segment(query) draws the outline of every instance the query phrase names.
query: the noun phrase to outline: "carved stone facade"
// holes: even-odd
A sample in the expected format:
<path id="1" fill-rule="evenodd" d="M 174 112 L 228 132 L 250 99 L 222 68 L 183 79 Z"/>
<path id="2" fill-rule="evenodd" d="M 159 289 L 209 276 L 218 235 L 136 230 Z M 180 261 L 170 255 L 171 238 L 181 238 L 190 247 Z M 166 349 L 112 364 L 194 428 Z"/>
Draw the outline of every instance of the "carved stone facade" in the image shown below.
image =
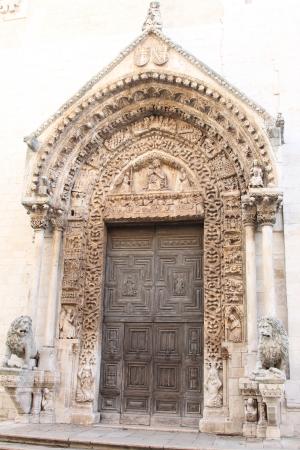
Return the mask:
<path id="1" fill-rule="evenodd" d="M 241 432 L 245 409 L 248 423 L 257 421 L 257 398 L 246 399 L 234 392 L 230 380 L 245 375 L 242 367 L 236 372 L 231 360 L 244 357 L 247 352 L 247 310 L 245 294 L 249 276 L 245 269 L 245 247 L 244 228 L 273 224 L 282 196 L 276 188 L 277 175 L 270 141 L 264 125 L 275 126 L 274 120 L 219 77 L 183 51 L 162 34 L 157 2 L 152 2 L 142 35 L 109 68 L 119 67 L 118 77 L 108 69 L 97 76 L 53 117 L 28 138 L 30 161 L 23 203 L 30 215 L 36 241 L 36 277 L 38 281 L 43 261 L 43 237 L 46 232 L 53 237 L 53 252 L 49 277 L 48 322 L 41 351 L 41 365 L 51 362 L 53 374 L 60 371 L 63 375 L 57 385 L 57 396 L 45 384 L 41 393 L 41 412 L 54 411 L 59 422 L 90 423 L 99 421 L 99 396 L 103 331 L 103 305 L 106 263 L 107 231 L 112 224 L 196 223 L 203 228 L 203 260 L 204 337 L 200 349 L 204 356 L 203 385 L 203 411 L 197 406 L 201 430 L 224 433 Z M 174 273 L 169 285 L 172 296 L 183 302 L 190 285 L 184 267 Z M 133 305 L 138 296 L 138 281 L 134 274 L 127 274 L 118 287 L 120 294 Z M 39 303 L 39 282 L 32 289 L 33 302 Z M 177 70 L 179 60 L 186 66 L 184 74 Z M 112 370 L 108 375 L 111 379 L 117 376 Z M 128 64 L 123 71 L 121 63 Z"/>

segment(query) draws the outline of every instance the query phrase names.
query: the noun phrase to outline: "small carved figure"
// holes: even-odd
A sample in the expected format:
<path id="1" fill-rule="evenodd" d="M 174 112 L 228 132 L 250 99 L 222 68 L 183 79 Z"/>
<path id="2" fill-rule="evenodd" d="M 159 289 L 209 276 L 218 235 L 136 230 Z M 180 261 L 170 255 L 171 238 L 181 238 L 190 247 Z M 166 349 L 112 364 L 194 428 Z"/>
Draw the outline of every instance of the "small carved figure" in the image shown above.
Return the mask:
<path id="1" fill-rule="evenodd" d="M 88 402 L 93 401 L 94 395 L 93 396 L 93 391 L 94 375 L 93 370 L 90 364 L 87 363 L 83 366 L 82 366 L 78 373 L 78 382 L 76 400 L 79 402 Z"/>
<path id="2" fill-rule="evenodd" d="M 52 411 L 54 406 L 53 403 L 53 394 L 48 388 L 44 388 L 43 391 L 43 393 L 41 405 L 41 410 L 46 412 Z"/>
<path id="3" fill-rule="evenodd" d="M 277 378 L 281 379 L 286 377 L 285 373 L 288 362 L 288 337 L 286 332 L 281 323 L 278 319 L 271 317 L 263 317 L 258 322 L 259 337 L 258 350 L 256 369 L 251 378 Z"/>
<path id="4" fill-rule="evenodd" d="M 238 314 L 235 310 L 231 310 L 231 312 L 228 317 L 227 319 L 228 327 L 228 340 L 237 343 L 242 341 L 242 327 L 241 320 Z"/>
<path id="5" fill-rule="evenodd" d="M 162 28 L 162 23 L 160 11 L 160 5 L 159 1 L 152 1 L 150 4 L 147 16 L 142 28 L 143 31 L 146 31 L 152 28 L 156 29 L 157 30 L 161 30 Z"/>
<path id="6" fill-rule="evenodd" d="M 246 422 L 257 422 L 257 418 L 258 416 L 257 411 L 257 407 L 256 400 L 250 397 L 246 400 L 245 401 L 245 416 Z"/>
<path id="7" fill-rule="evenodd" d="M 264 187 L 263 180 L 263 176 L 261 167 L 259 165 L 257 160 L 254 160 L 252 166 L 250 170 L 250 179 L 249 186 L 253 188 Z"/>
<path id="8" fill-rule="evenodd" d="M 220 379 L 218 374 L 218 370 L 215 362 L 212 362 L 209 370 L 207 375 L 207 379 L 205 385 L 205 387 L 207 391 L 207 396 L 206 405 L 209 407 L 221 407 L 222 405 L 222 395 L 219 391 L 222 385 L 222 383 Z"/>
<path id="9" fill-rule="evenodd" d="M 166 173 L 165 173 L 161 167 L 161 162 L 157 159 L 156 158 L 150 166 L 149 165 L 148 180 L 147 185 L 145 189 L 151 191 L 155 191 L 168 189 L 168 181 Z"/>
<path id="10" fill-rule="evenodd" d="M 187 175 L 186 171 L 182 168 L 181 167 L 179 180 L 180 182 L 180 192 L 182 192 L 190 190 L 190 182 Z"/>
<path id="11" fill-rule="evenodd" d="M 125 296 L 132 297 L 136 296 L 137 292 L 135 280 L 133 279 L 132 275 L 127 275 L 129 276 L 125 279 L 124 284 L 123 295 Z"/>
<path id="12" fill-rule="evenodd" d="M 185 294 L 185 282 L 184 277 L 182 274 L 178 274 L 175 276 L 174 283 L 174 294 L 178 296 L 184 296 Z"/>
<path id="13" fill-rule="evenodd" d="M 38 355 L 33 335 L 32 326 L 32 319 L 28 316 L 24 316 L 22 315 L 14 320 L 11 324 L 9 330 L 7 334 L 6 345 L 6 352 L 5 357 L 3 361 L 3 366 L 7 366 L 12 355 L 15 355 L 23 360 L 22 368 L 28 368 L 30 365 L 30 359 L 38 360 Z M 35 361 L 35 366 L 37 361 Z"/>
<path id="14" fill-rule="evenodd" d="M 68 306 L 63 306 L 61 312 L 60 320 L 59 325 L 59 330 L 60 332 L 59 337 L 62 339 L 72 339 L 76 337 L 75 317 L 75 313 L 72 307 Z"/>

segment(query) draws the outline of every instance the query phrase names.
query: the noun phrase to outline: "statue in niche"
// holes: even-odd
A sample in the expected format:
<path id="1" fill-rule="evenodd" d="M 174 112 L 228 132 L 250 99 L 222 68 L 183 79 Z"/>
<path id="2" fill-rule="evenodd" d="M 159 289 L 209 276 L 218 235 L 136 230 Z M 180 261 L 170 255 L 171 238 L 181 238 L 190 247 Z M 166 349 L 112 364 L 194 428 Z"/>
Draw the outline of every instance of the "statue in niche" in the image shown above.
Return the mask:
<path id="1" fill-rule="evenodd" d="M 252 166 L 250 170 L 250 178 L 249 187 L 253 188 L 264 187 L 263 180 L 263 175 L 262 170 L 257 160 L 254 160 L 252 164 Z"/>
<path id="2" fill-rule="evenodd" d="M 250 397 L 246 400 L 245 401 L 245 416 L 246 422 L 252 422 L 250 423 L 257 422 L 258 413 L 257 408 L 256 400 L 251 397 Z"/>
<path id="3" fill-rule="evenodd" d="M 87 363 L 83 366 L 82 366 L 78 373 L 78 380 L 77 393 L 76 400 L 79 402 L 88 402 L 93 401 L 93 389 L 94 377 L 93 370 L 90 364 Z"/>
<path id="4" fill-rule="evenodd" d="M 157 191 L 164 190 L 168 189 L 168 179 L 166 174 L 161 167 L 161 163 L 158 159 L 154 159 L 152 163 L 149 167 L 147 180 L 147 184 L 145 188 L 145 190 L 152 191 Z"/>
<path id="5" fill-rule="evenodd" d="M 173 292 L 174 290 L 174 295 L 180 296 L 184 296 L 186 292 L 186 283 L 183 274 L 176 274 L 174 280 L 174 287 Z"/>
<path id="6" fill-rule="evenodd" d="M 59 332 L 60 330 L 59 337 L 62 339 L 72 339 L 76 337 L 75 317 L 75 313 L 72 307 L 70 306 L 63 306 L 61 312 L 61 314 L 59 324 Z"/>
<path id="7" fill-rule="evenodd" d="M 41 410 L 47 412 L 52 411 L 54 406 L 53 403 L 53 394 L 48 388 L 44 388 L 43 391 L 41 406 Z"/>
<path id="8" fill-rule="evenodd" d="M 241 320 L 236 310 L 232 309 L 229 314 L 227 318 L 228 339 L 230 341 L 235 342 L 237 343 L 242 341 L 242 327 Z"/>
<path id="9" fill-rule="evenodd" d="M 207 375 L 207 379 L 205 384 L 206 392 L 207 390 L 207 395 L 206 406 L 211 407 L 221 407 L 222 405 L 222 394 L 219 392 L 221 387 L 222 387 L 222 383 L 219 377 L 218 373 L 218 369 L 215 362 L 213 361 L 209 370 Z"/>
<path id="10" fill-rule="evenodd" d="M 182 192 L 190 190 L 191 185 L 186 172 L 185 169 L 181 168 L 180 173 L 179 179 L 180 183 L 180 189 L 179 187 L 180 192 Z"/>
<path id="11" fill-rule="evenodd" d="M 123 295 L 125 296 L 132 297 L 136 296 L 137 292 L 135 280 L 134 280 L 132 275 L 128 275 L 124 282 Z"/>

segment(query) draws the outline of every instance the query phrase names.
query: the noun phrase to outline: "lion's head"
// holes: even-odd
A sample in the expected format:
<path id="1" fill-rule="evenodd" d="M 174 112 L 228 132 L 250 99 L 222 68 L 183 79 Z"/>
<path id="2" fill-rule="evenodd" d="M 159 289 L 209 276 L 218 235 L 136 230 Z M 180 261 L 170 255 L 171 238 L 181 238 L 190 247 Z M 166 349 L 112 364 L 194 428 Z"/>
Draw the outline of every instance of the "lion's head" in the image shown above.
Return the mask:
<path id="1" fill-rule="evenodd" d="M 18 335 L 21 338 L 31 334 L 32 330 L 32 319 L 28 316 L 24 316 L 22 315 L 14 320 L 11 324 L 9 331 L 9 333 Z"/>
<path id="2" fill-rule="evenodd" d="M 287 334 L 282 324 L 278 319 L 271 317 L 262 317 L 258 322 L 258 328 L 260 337 L 262 337 L 268 339 L 268 338 L 275 339 L 279 337 L 286 337 L 287 339 Z"/>

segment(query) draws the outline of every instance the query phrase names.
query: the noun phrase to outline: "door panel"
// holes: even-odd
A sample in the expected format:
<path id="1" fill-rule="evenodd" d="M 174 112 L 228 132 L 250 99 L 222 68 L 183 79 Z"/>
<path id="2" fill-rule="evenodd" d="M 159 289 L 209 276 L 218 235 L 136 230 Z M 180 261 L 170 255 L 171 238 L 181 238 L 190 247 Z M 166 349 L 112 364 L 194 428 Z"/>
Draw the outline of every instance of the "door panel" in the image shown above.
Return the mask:
<path id="1" fill-rule="evenodd" d="M 197 425 L 202 409 L 203 327 L 203 277 L 202 230 L 200 226 L 170 226 L 161 225 L 142 227 L 113 227 L 108 235 L 104 309 L 103 342 L 101 373 L 100 406 L 102 421 L 121 423 L 179 425 Z"/>

